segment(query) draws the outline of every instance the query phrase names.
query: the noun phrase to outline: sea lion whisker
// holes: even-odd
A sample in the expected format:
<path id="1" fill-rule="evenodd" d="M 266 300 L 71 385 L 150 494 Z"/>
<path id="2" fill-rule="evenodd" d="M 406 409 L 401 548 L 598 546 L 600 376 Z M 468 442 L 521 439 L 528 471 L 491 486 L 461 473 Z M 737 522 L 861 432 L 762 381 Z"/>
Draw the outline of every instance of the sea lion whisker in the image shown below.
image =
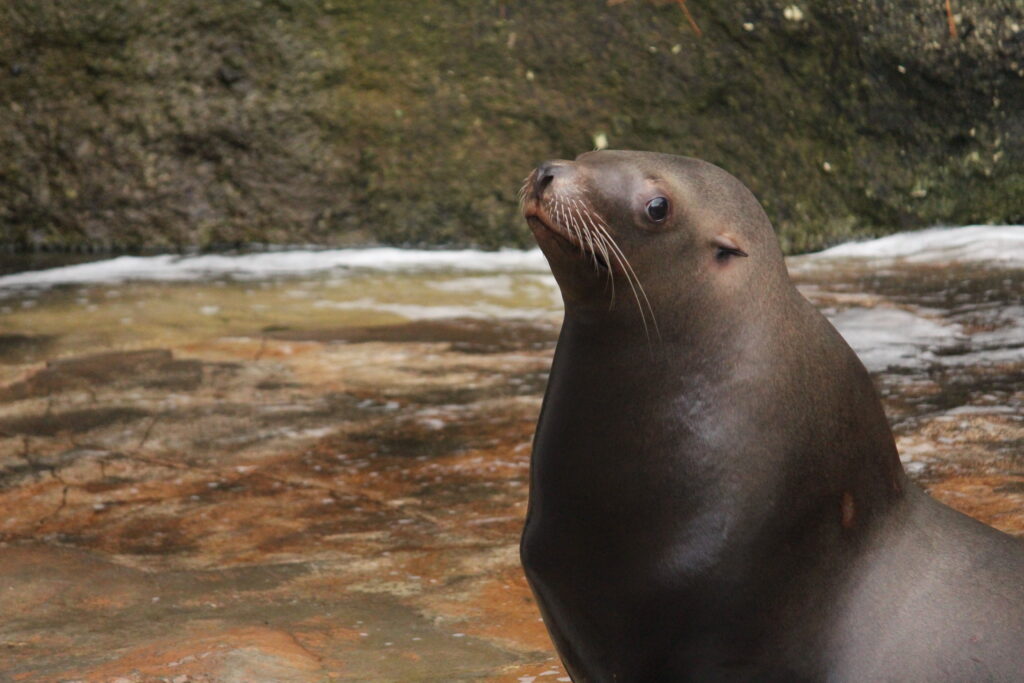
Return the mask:
<path id="1" fill-rule="evenodd" d="M 608 275 L 608 282 L 611 287 L 611 300 L 608 306 L 608 310 L 614 309 L 615 297 L 615 279 L 610 269 L 612 263 L 612 259 L 609 255 L 609 246 L 608 242 L 610 238 L 607 234 L 607 230 L 602 235 L 591 215 L 592 213 L 585 203 L 572 200 L 572 204 L 580 215 L 580 218 L 590 225 L 589 233 L 593 236 L 595 240 L 600 240 L 601 256 L 604 260 L 605 265 L 609 266 Z M 615 258 L 622 266 L 622 260 L 616 256 Z M 624 265 L 623 272 L 627 271 Z M 602 222 L 599 218 L 596 222 Z"/>
<path id="2" fill-rule="evenodd" d="M 657 322 L 656 315 L 643 287 L 638 276 L 626 257 L 606 228 L 601 226 L 596 226 L 598 230 L 602 231 L 605 236 L 609 241 L 609 245 L 618 256 L 625 273 L 627 273 L 627 281 L 631 287 L 639 309 L 648 339 L 650 339 L 646 318 L 640 298 L 642 295 L 643 301 L 647 304 L 647 309 L 650 313 L 656 334 L 660 337 L 660 330 Z"/>
<path id="3" fill-rule="evenodd" d="M 556 196 L 556 198 L 552 200 L 552 205 L 554 217 L 556 221 L 559 226 L 564 226 L 565 222 L 562 213 L 562 209 L 560 200 Z"/>
<path id="4" fill-rule="evenodd" d="M 599 233 L 595 233 L 595 238 L 598 242 L 605 263 L 609 266 L 608 273 L 608 281 L 611 293 L 609 305 L 609 310 L 614 309 L 615 297 L 615 279 L 610 270 L 612 262 L 609 252 L 606 238 Z"/>
<path id="5" fill-rule="evenodd" d="M 559 198 L 558 202 L 559 212 L 559 224 L 568 229 L 571 235 L 575 236 L 570 222 L 568 219 L 568 213 L 567 208 L 562 200 Z"/>
<path id="6" fill-rule="evenodd" d="M 583 226 L 580 230 L 586 234 L 590 252 L 592 257 L 592 261 L 596 271 L 600 273 L 597 257 L 597 252 L 593 237 L 594 237 L 592 231 L 586 228 L 583 212 L 580 208 L 579 203 L 575 198 L 570 198 L 569 200 L 572 204 L 574 210 Z"/>
<path id="7" fill-rule="evenodd" d="M 600 267 L 597 258 L 592 236 L 590 232 L 582 222 L 578 222 L 576 217 L 571 209 L 569 211 L 573 224 L 577 228 L 577 232 L 580 236 L 581 242 L 581 249 L 585 254 L 589 253 L 591 262 L 594 268 L 595 272 L 600 272 Z"/>
<path id="8" fill-rule="evenodd" d="M 583 223 L 582 219 L 575 207 L 575 200 L 569 199 L 573 206 L 567 208 L 572 221 L 573 225 L 577 227 L 577 232 L 580 237 L 581 243 L 581 249 L 585 254 L 589 252 L 595 271 L 599 270 L 596 253 L 590 232 Z M 579 221 L 576 220 L 579 216 Z"/>
<path id="9" fill-rule="evenodd" d="M 612 255 L 619 264 L 635 299 L 644 329 L 646 337 L 650 340 L 650 334 L 646 319 L 646 315 L 637 289 L 638 281 L 634 284 L 635 273 L 629 265 L 624 255 L 614 242 L 610 235 L 605 230 L 603 234 L 611 250 Z"/>
<path id="10" fill-rule="evenodd" d="M 647 329 L 646 318 L 640 298 L 642 296 L 652 319 L 656 331 L 660 338 L 660 330 L 658 326 L 656 316 L 640 280 L 625 255 L 614 240 L 609 231 L 607 226 L 599 216 L 593 217 L 589 211 L 586 215 L 594 231 L 599 234 L 603 234 L 609 247 L 616 256 L 631 287 L 639 309 L 646 333 Z"/>
<path id="11" fill-rule="evenodd" d="M 593 266 L 597 271 L 598 265 L 590 233 L 583 224 L 581 220 L 577 221 L 577 215 L 573 207 L 567 207 L 567 211 L 579 237 L 581 250 L 586 254 L 589 252 Z"/>
<path id="12" fill-rule="evenodd" d="M 572 224 L 567 218 L 568 212 L 560 197 L 555 199 L 556 208 L 556 215 L 559 225 L 567 230 L 575 243 L 574 246 L 576 246 L 582 250 L 581 239 L 576 233 Z"/>
<path id="13" fill-rule="evenodd" d="M 529 189 L 532 184 L 532 181 L 534 177 L 534 172 L 531 172 L 524 180 L 517 194 L 520 211 L 524 208 Z"/>
<path id="14" fill-rule="evenodd" d="M 583 230 L 587 233 L 587 240 L 590 245 L 590 250 L 594 257 L 594 265 L 597 266 L 597 253 L 594 244 L 594 232 L 586 226 L 588 222 L 585 217 L 585 210 L 580 208 L 580 202 L 574 198 L 570 198 L 569 200 L 572 204 L 572 210 L 575 211 L 575 215 L 580 216 L 580 221 L 583 226 Z"/>
<path id="15" fill-rule="evenodd" d="M 582 253 L 586 254 L 587 250 L 585 246 L 585 242 L 581 228 L 577 223 L 569 207 L 567 202 L 563 202 L 559 197 L 558 202 L 560 209 L 560 223 L 569 230 L 570 234 L 575 238 L 576 245 Z"/>

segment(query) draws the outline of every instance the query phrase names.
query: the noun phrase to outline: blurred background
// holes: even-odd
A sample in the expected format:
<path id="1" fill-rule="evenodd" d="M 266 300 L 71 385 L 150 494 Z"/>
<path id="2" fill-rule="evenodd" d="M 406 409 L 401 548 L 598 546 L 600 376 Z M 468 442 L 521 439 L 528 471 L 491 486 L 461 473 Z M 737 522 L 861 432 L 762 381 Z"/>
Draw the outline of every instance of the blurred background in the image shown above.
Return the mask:
<path id="1" fill-rule="evenodd" d="M 195 683 L 229 681 L 567 681 L 521 572 L 517 542 L 526 509 L 530 447 L 563 311 L 559 292 L 515 205 L 520 182 L 538 161 L 605 147 L 643 149 L 701 157 L 725 167 L 754 190 L 778 230 L 793 280 L 859 353 L 880 391 L 907 472 L 932 496 L 1006 532 L 1024 537 L 1024 6 L 1015 0 L 651 1 L 563 2 L 289 0 L 1 0 L 0 5 L 0 680 Z"/>
<path id="2" fill-rule="evenodd" d="M 6 0 L 0 8 L 0 245 L 14 250 L 152 250 L 273 243 L 525 246 L 530 242 L 516 215 L 515 191 L 530 168 L 544 158 L 573 156 L 595 147 L 654 150 L 696 156 L 724 166 L 751 186 L 778 227 L 786 251 L 807 251 L 846 240 L 918 226 L 1024 222 L 1024 10 L 1016 0 L 846 0 L 812 3 L 748 0 L 730 3 L 630 0 L 583 2 L 248 0 L 210 3 L 193 0 Z"/>

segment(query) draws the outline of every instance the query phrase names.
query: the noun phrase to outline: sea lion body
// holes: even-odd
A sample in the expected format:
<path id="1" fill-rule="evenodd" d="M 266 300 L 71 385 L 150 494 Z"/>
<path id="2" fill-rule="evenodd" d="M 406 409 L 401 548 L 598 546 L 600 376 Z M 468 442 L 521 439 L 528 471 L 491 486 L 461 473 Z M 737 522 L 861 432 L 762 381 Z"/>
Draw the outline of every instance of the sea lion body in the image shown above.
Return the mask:
<path id="1" fill-rule="evenodd" d="M 523 565 L 555 645 L 574 681 L 1019 680 L 1024 672 L 1024 544 L 935 502 L 906 479 L 879 399 L 866 370 L 832 325 L 792 287 L 770 222 L 748 190 L 728 173 L 699 160 L 649 153 L 604 151 L 543 165 L 528 178 L 524 211 L 562 289 L 566 312 L 534 441 L 529 509 L 521 546 Z"/>

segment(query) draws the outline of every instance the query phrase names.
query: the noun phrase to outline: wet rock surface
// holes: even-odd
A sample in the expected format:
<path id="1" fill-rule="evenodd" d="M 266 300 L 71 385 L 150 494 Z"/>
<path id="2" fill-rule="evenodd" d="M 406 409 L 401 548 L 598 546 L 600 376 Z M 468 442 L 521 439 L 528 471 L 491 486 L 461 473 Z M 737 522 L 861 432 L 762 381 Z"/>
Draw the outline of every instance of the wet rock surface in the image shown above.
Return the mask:
<path id="1" fill-rule="evenodd" d="M 7 386 L 0 430 L 0 582 L 4 675 L 37 680 L 205 676 L 210 680 L 361 680 L 476 679 L 550 667 L 551 652 L 518 567 L 516 540 L 525 507 L 528 448 L 550 347 L 514 358 L 489 358 L 439 342 L 365 342 L 349 345 L 240 339 L 192 345 L 186 350 L 153 349 L 85 355 L 47 363 Z"/>
<path id="2" fill-rule="evenodd" d="M 356 314 L 338 303 L 352 283 L 284 282 L 87 287 L 5 293 L 0 339 L 21 339 L 0 353 L 0 679 L 23 681 L 88 681 L 565 680 L 518 565 L 518 535 L 525 511 L 530 443 L 557 333 L 558 311 L 538 305 L 533 318 L 405 318 L 370 310 Z M 1021 346 L 1021 272 L 962 268 L 874 271 L 796 266 L 793 271 L 801 287 L 852 339 L 877 379 L 909 473 L 940 500 L 1010 533 L 1024 537 L 1024 353 Z M 903 324 L 904 337 L 867 336 L 863 317 Z M 353 297 L 394 290 L 396 277 L 360 281 Z M 431 290 L 410 279 L 411 290 Z"/>

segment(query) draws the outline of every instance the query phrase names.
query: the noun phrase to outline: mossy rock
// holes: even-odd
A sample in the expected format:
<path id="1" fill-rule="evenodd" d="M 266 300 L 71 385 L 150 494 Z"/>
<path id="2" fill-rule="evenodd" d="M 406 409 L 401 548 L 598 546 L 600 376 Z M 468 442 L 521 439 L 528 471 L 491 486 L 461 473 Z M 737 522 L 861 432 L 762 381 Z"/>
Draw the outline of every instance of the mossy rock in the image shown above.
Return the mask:
<path id="1" fill-rule="evenodd" d="M 699 37 L 676 2 L 461 1 L 243 0 L 226 4 L 181 0 L 8 0 L 0 12 L 0 246 L 24 249 L 151 250 L 266 243 L 522 246 L 531 243 L 516 208 L 516 189 L 532 165 L 547 157 L 571 157 L 592 147 L 601 133 L 613 147 L 656 150 L 705 157 L 745 180 L 763 202 L 789 251 L 809 250 L 850 238 L 936 224 L 1024 221 L 1024 6 L 1011 0 L 954 3 L 956 35 L 951 35 L 943 3 L 930 0 L 842 0 L 826 3 L 688 0 Z"/>

